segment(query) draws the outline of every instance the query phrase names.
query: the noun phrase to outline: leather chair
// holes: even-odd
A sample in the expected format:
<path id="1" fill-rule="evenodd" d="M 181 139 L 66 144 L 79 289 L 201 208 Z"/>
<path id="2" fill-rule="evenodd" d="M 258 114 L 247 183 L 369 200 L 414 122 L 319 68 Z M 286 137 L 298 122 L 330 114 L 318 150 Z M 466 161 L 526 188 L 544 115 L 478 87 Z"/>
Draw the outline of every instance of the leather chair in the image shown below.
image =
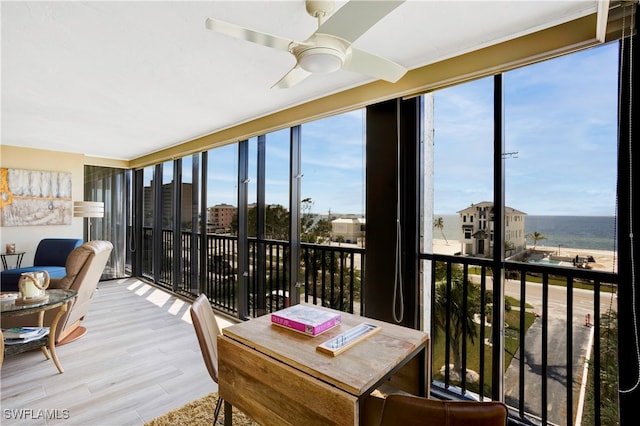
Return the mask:
<path id="1" fill-rule="evenodd" d="M 213 381 L 218 384 L 218 362 L 217 339 L 221 332 L 209 301 L 205 294 L 201 294 L 193 303 L 190 309 L 190 313 L 204 361 L 207 369 Z M 219 395 L 214 410 L 214 419 L 213 423 L 215 426 L 223 400 Z"/>
<path id="2" fill-rule="evenodd" d="M 71 289 L 77 291 L 77 295 L 70 303 L 68 309 L 59 320 L 56 330 L 56 345 L 68 343 L 77 339 L 86 333 L 86 329 L 80 325 L 90 307 L 98 283 L 101 277 L 113 247 L 109 241 L 96 240 L 85 243 L 74 249 L 67 257 L 65 267 L 66 275 L 62 278 L 52 278 L 49 285 L 50 289 Z M 37 314 L 6 318 L 2 322 L 2 327 L 6 328 L 22 326 L 38 326 Z M 49 326 L 58 309 L 53 309 L 45 313 L 44 325 Z"/>
<path id="3" fill-rule="evenodd" d="M 394 426 L 398 425 L 411 426 L 435 425 L 442 426 L 505 426 L 508 414 L 506 405 L 500 402 L 490 401 L 486 402 L 466 401 L 449 401 L 435 400 L 414 396 L 399 394 L 391 394 L 386 397 L 382 411 L 380 426 Z"/>

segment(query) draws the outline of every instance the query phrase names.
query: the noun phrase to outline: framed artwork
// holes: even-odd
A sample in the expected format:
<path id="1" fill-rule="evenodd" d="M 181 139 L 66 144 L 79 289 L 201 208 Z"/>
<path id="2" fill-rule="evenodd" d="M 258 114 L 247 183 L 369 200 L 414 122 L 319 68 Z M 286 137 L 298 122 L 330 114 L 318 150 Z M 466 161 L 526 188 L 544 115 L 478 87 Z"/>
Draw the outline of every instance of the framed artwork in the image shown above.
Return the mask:
<path id="1" fill-rule="evenodd" d="M 72 223 L 72 174 L 68 172 L 28 170 L 20 169 L 1 168 L 0 193 L 0 226 L 6 227 L 15 226 L 60 225 L 68 225 Z"/>

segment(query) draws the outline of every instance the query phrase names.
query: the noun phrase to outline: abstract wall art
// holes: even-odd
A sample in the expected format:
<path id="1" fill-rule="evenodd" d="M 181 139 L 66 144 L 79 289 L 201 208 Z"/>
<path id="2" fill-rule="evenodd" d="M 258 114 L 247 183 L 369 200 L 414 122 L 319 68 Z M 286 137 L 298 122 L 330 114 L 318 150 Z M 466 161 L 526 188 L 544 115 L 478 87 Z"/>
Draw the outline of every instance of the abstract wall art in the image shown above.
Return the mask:
<path id="1" fill-rule="evenodd" d="M 58 225 L 68 225 L 72 223 L 72 174 L 68 172 L 31 170 L 19 169 L 1 168 L 0 193 L 0 226 L 6 227 L 15 226 Z"/>

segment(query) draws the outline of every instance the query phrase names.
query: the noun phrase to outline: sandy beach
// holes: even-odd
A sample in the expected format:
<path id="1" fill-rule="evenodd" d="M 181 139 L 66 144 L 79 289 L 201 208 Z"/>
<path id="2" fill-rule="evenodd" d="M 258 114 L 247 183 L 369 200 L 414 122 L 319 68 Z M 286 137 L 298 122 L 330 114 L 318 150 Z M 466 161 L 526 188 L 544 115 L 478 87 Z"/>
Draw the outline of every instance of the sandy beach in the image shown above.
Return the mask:
<path id="1" fill-rule="evenodd" d="M 557 255 L 572 258 L 578 256 L 582 258 L 592 256 L 596 261 L 589 263 L 593 270 L 600 270 L 608 272 L 615 272 L 617 269 L 617 257 L 615 251 L 571 248 L 562 246 L 556 247 L 537 245 L 535 250 L 545 251 L 549 252 L 553 255 Z M 433 239 L 433 252 L 439 254 L 453 255 L 461 251 L 461 242 L 456 240 Z M 533 246 L 529 246 L 531 249 Z"/>

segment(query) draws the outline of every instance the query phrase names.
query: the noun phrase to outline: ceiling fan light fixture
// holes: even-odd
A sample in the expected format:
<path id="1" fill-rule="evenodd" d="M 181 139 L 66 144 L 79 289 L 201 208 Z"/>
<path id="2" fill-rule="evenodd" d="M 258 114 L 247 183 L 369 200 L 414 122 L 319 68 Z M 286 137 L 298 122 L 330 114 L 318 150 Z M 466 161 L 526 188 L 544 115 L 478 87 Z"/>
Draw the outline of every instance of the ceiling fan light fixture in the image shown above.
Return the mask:
<path id="1" fill-rule="evenodd" d="M 325 47 L 313 47 L 299 53 L 297 59 L 300 66 L 305 70 L 312 73 L 328 73 L 339 70 L 342 66 L 344 61 L 344 54 L 336 49 Z"/>

